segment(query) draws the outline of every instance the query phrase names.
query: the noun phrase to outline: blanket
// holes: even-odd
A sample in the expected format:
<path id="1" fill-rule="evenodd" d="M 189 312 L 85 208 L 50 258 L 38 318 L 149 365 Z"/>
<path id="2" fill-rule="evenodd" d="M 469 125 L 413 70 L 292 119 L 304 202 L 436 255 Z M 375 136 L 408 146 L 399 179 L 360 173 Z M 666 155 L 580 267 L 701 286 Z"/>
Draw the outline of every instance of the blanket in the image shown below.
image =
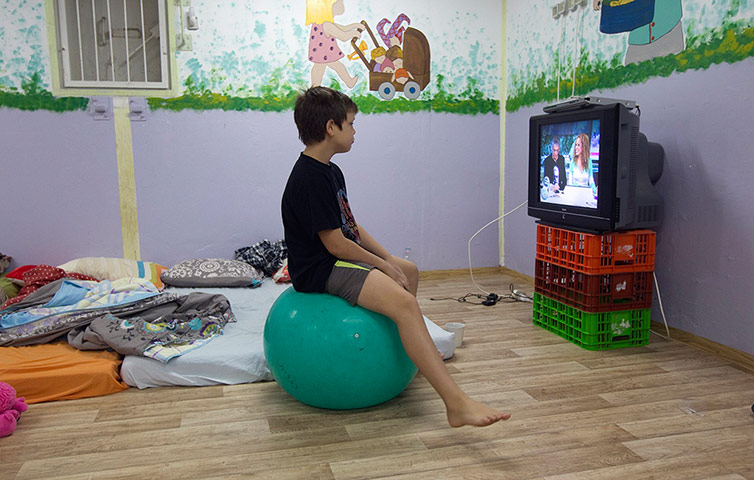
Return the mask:
<path id="1" fill-rule="evenodd" d="M 0 346 L 16 346 L 46 343 L 67 334 L 70 344 L 81 349 L 112 349 L 120 353 L 145 355 L 164 361 L 207 342 L 221 333 L 226 323 L 235 321 L 228 301 L 224 296 L 197 292 L 184 296 L 173 293 L 159 293 L 153 285 L 144 279 L 122 279 L 108 283 L 110 288 L 100 289 L 98 285 L 62 280 L 38 290 L 18 304 L 9 312 L 4 310 L 3 321 L 8 323 L 8 327 L 0 329 Z"/>
<path id="2" fill-rule="evenodd" d="M 0 312 L 0 327 L 7 328 L 32 322 L 49 316 L 58 315 L 71 312 L 113 307 L 118 305 L 130 303 L 159 294 L 158 290 L 148 280 L 140 278 L 124 278 L 112 282 L 107 280 L 99 282 L 76 281 L 64 279 L 49 283 L 24 299 Z"/>
<path id="3" fill-rule="evenodd" d="M 141 355 L 165 362 L 188 351 L 203 345 L 222 333 L 224 325 L 234 319 L 227 299 L 223 296 L 196 292 L 176 299 L 170 303 L 176 306 L 173 312 L 161 315 L 161 309 L 148 310 L 136 315 L 122 314 L 118 316 L 107 313 L 93 319 L 89 325 L 76 327 L 69 331 L 67 336 L 69 344 L 81 350 L 96 350 L 110 348 L 124 355 Z"/>

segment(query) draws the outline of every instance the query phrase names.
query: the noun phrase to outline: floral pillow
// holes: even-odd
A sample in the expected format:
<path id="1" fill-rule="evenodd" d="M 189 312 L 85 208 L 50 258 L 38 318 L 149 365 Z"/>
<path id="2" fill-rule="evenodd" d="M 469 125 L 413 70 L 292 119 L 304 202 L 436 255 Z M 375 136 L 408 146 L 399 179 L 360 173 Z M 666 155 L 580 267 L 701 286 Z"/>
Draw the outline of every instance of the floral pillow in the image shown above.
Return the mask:
<path id="1" fill-rule="evenodd" d="M 229 259 L 211 258 L 209 259 L 192 259 L 181 262 L 161 274 L 161 279 L 165 284 L 180 287 L 255 287 L 261 285 L 264 275 L 252 266 L 244 262 Z"/>

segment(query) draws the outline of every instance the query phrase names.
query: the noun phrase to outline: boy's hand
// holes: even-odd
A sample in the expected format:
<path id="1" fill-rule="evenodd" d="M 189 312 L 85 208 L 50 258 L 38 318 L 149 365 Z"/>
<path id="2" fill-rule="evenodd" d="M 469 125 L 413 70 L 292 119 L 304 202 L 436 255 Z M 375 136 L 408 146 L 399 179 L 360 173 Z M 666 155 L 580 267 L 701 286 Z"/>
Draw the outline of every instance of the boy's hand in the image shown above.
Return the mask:
<path id="1" fill-rule="evenodd" d="M 407 290 L 409 289 L 409 283 L 407 278 L 398 264 L 394 263 L 392 259 L 382 262 L 384 265 L 377 267 L 382 271 L 391 278 L 402 287 Z"/>

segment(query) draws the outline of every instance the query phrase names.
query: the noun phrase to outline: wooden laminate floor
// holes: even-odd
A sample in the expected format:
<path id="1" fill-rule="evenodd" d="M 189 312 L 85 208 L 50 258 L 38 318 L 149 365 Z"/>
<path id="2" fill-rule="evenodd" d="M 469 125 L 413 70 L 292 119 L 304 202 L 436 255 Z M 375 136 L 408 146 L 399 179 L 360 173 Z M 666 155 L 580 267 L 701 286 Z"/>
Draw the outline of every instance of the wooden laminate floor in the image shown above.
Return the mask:
<path id="1" fill-rule="evenodd" d="M 132 389 L 105 397 L 31 405 L 12 436 L 0 439 L 0 479 L 277 479 L 345 479 L 368 478 L 436 479 L 732 479 L 754 479 L 754 373 L 685 344 L 652 335 L 649 346 L 600 352 L 588 352 L 532 324 L 531 303 L 502 303 L 489 307 L 446 301 L 430 301 L 430 297 L 459 297 L 474 290 L 466 272 L 425 274 L 418 297 L 426 315 L 440 325 L 453 320 L 466 322 L 465 343 L 446 364 L 459 384 L 475 398 L 513 413 L 511 420 L 483 429 L 468 427 L 453 429 L 447 426 L 442 403 L 423 377 L 418 376 L 404 393 L 383 405 L 357 411 L 328 411 L 311 408 L 292 399 L 274 383 L 191 388 Z M 503 269 L 488 269 L 474 276 L 487 289 L 502 294 L 513 281 L 519 290 L 532 292 L 531 279 Z"/>

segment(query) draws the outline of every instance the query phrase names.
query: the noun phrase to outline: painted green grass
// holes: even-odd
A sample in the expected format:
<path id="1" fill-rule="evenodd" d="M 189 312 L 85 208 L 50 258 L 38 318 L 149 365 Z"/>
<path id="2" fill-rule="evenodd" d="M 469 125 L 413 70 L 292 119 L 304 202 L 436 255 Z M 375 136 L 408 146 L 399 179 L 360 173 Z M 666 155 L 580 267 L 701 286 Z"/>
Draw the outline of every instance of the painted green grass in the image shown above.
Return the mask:
<path id="1" fill-rule="evenodd" d="M 21 91 L 15 88 L 4 89 L 0 89 L 0 107 L 5 107 L 28 111 L 43 110 L 47 110 L 57 112 L 64 112 L 80 110 L 86 110 L 89 102 L 89 98 L 71 97 L 55 97 L 48 91 L 43 88 L 40 73 L 34 73 L 28 80 L 22 83 Z"/>
<path id="2" fill-rule="evenodd" d="M 582 51 L 582 58 L 576 72 L 575 95 L 584 95 L 597 90 L 607 90 L 625 85 L 640 84 L 654 77 L 667 77 L 673 73 L 697 69 L 708 69 L 712 64 L 734 63 L 754 56 L 754 27 L 751 23 L 735 22 L 727 22 L 722 26 L 703 35 L 687 37 L 685 50 L 679 54 L 645 61 L 638 64 L 622 65 L 622 54 L 617 55 L 611 61 L 589 62 L 586 51 Z M 543 102 L 556 100 L 558 89 L 557 81 L 553 81 L 552 75 L 543 73 L 528 84 L 509 94 L 505 107 L 507 112 L 514 112 L 521 108 Z M 559 92 L 570 92 L 574 90 L 572 79 L 561 79 Z"/>
<path id="3" fill-rule="evenodd" d="M 183 85 L 187 88 L 184 95 L 174 98 L 152 98 L 147 101 L 152 110 L 164 109 L 173 111 L 190 110 L 210 110 L 243 111 L 249 110 L 282 112 L 292 110 L 299 91 L 304 89 L 306 85 L 291 86 L 274 84 L 263 87 L 261 97 L 241 97 L 226 93 L 214 93 L 201 84 L 197 85 L 190 76 Z M 476 80 L 469 77 L 467 89 L 456 95 L 448 92 L 444 84 L 444 77 L 438 74 L 436 86 L 437 93 L 430 97 L 426 92 L 417 100 L 408 100 L 400 92 L 390 101 L 386 101 L 373 94 L 351 96 L 361 111 L 368 114 L 429 111 L 471 115 L 491 113 L 499 115 L 499 100 L 487 98 L 476 86 Z M 339 82 L 332 82 L 331 87 L 340 90 Z"/>
<path id="4" fill-rule="evenodd" d="M 654 77 L 666 77 L 675 72 L 707 68 L 714 64 L 738 62 L 754 56 L 754 25 L 749 21 L 728 22 L 701 35 L 687 36 L 687 48 L 681 53 L 626 66 L 622 66 L 622 53 L 607 61 L 590 61 L 584 50 L 577 72 L 575 90 L 569 77 L 560 81 L 560 91 L 584 95 L 597 90 L 607 90 L 625 85 L 640 84 Z M 182 96 L 168 99 L 152 98 L 148 100 L 151 110 L 178 110 L 272 111 L 279 112 L 292 110 L 298 91 L 305 85 L 284 85 L 275 81 L 261 88 L 259 96 L 239 96 L 230 91 L 220 93 L 212 92 L 203 84 L 196 84 L 190 76 L 184 84 L 185 92 Z M 450 92 L 442 75 L 437 75 L 432 95 L 425 90 L 418 100 L 409 100 L 399 93 L 390 101 L 384 101 L 373 93 L 353 96 L 361 112 L 369 114 L 427 111 L 469 115 L 493 113 L 499 115 L 500 105 L 498 100 L 486 97 L 476 86 L 474 78 L 468 78 L 467 88 L 458 94 Z M 89 100 L 81 97 L 55 97 L 43 87 L 39 73 L 35 73 L 23 83 L 21 89 L 0 87 L 0 106 L 22 110 L 46 110 L 58 112 L 86 110 Z M 514 112 L 523 107 L 555 100 L 558 95 L 558 85 L 549 74 L 542 73 L 527 84 L 510 92 L 505 106 L 507 112 Z M 334 82 L 330 87 L 339 88 L 338 82 Z"/>

